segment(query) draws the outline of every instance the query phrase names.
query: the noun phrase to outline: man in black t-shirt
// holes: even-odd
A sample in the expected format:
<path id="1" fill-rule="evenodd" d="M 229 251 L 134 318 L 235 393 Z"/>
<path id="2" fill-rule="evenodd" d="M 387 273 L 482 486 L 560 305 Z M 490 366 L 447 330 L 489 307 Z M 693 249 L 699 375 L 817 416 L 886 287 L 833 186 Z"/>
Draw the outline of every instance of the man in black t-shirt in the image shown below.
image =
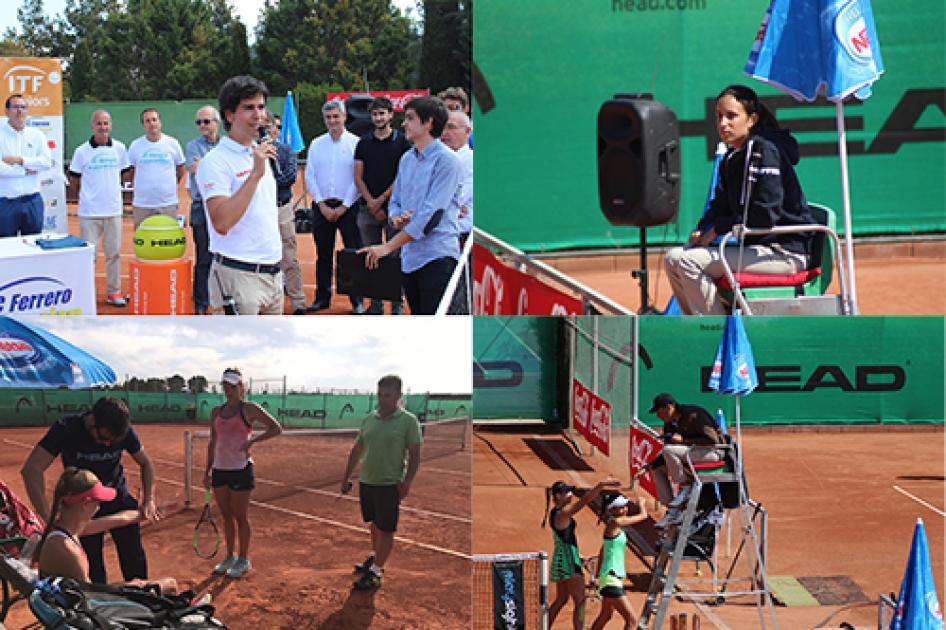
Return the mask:
<path id="1" fill-rule="evenodd" d="M 105 486 L 116 489 L 117 495 L 113 501 L 102 503 L 96 517 L 106 516 L 125 510 L 140 510 L 148 520 L 157 520 L 161 517 L 154 504 L 153 492 L 155 475 L 153 465 L 130 423 L 130 413 L 124 401 L 113 397 L 102 397 L 97 400 L 89 412 L 63 418 L 53 424 L 31 453 L 21 471 L 28 495 L 36 511 L 43 520 L 48 522 L 51 509 L 46 497 L 44 472 L 60 456 L 64 467 L 72 466 L 93 472 Z M 147 579 L 147 562 L 141 540 L 140 526 L 136 524 L 110 530 L 116 547 L 124 580 Z M 88 557 L 90 579 L 95 583 L 107 583 L 103 554 L 103 533 L 81 537 L 81 543 Z M 127 452 L 140 467 L 143 496 L 142 506 L 129 493 L 121 460 L 123 452 Z"/>
<path id="2" fill-rule="evenodd" d="M 678 404 L 671 394 L 663 393 L 656 396 L 648 413 L 655 413 L 664 424 L 664 433 L 662 437 L 665 443 L 660 456 L 640 470 L 639 475 L 649 469 L 656 471 L 653 476 L 660 502 L 668 506 L 668 513 L 654 526 L 663 527 L 678 522 L 690 495 L 691 481 L 688 477 L 685 461 L 688 456 L 692 463 L 721 461 L 724 456 L 718 446 L 724 443 L 724 437 L 714 418 L 704 408 L 694 405 Z M 680 490 L 674 498 L 667 476 L 680 486 Z"/>
<path id="3" fill-rule="evenodd" d="M 412 146 L 403 134 L 392 128 L 393 103 L 384 96 L 373 99 L 369 107 L 375 129 L 359 141 L 355 149 L 354 179 L 361 197 L 354 205 L 361 206 L 357 216 L 358 226 L 364 247 L 382 244 L 382 233 L 387 241 L 391 240 L 398 232 L 388 222 L 388 201 L 392 193 L 401 156 Z M 366 314 L 384 314 L 382 300 L 372 300 Z M 403 299 L 391 304 L 391 314 L 403 314 Z"/>

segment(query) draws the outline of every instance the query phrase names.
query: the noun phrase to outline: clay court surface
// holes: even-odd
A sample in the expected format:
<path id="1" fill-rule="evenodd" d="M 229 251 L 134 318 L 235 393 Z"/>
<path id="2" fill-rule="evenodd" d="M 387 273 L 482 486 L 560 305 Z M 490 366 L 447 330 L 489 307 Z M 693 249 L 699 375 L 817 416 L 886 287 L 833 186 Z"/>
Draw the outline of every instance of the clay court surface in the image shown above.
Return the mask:
<path id="1" fill-rule="evenodd" d="M 369 553 L 368 530 L 362 522 L 356 495 L 339 499 L 338 487 L 352 439 L 312 441 L 285 437 L 259 445 L 255 455 L 258 482 L 249 513 L 254 530 L 250 555 L 254 567 L 243 579 L 233 580 L 211 574 L 215 560 L 202 560 L 192 551 L 191 536 L 202 506 L 203 492 L 194 492 L 191 510 L 183 509 L 183 437 L 184 425 L 137 425 L 140 436 L 157 469 L 157 502 L 168 500 L 180 503 L 163 521 L 144 526 L 143 537 L 151 576 L 170 575 L 200 593 L 212 593 L 218 616 L 231 630 L 300 629 L 419 628 L 469 628 L 471 623 L 471 460 L 469 436 L 452 447 L 427 440 L 419 473 L 402 508 L 398 537 L 380 589 L 371 593 L 352 590 L 353 567 Z M 18 470 L 45 428 L 4 428 L 0 430 L 0 477 L 26 498 Z M 5 622 L 8 629 L 38 628 L 25 602 L 15 606 Z M 201 479 L 207 442 L 195 441 L 195 479 Z M 131 491 L 141 488 L 137 465 L 126 456 L 125 465 Z M 112 547 L 106 542 L 109 579 L 121 579 Z M 45 476 L 50 495 L 60 465 L 54 464 Z"/>
<path id="2" fill-rule="evenodd" d="M 877 595 L 899 591 L 917 517 L 924 519 L 940 604 L 944 603 L 944 436 L 941 426 L 879 429 L 751 429 L 744 431 L 744 452 L 750 498 L 762 504 L 769 514 L 768 575 L 801 578 L 839 577 L 855 587 L 848 592 L 837 592 L 836 604 L 805 607 L 775 607 L 779 628 L 794 630 L 821 627 L 837 629 L 844 620 L 859 628 L 877 628 Z M 587 443 L 581 440 L 582 458 L 561 435 L 540 424 L 501 427 L 477 425 L 474 434 L 474 554 L 552 551 L 552 532 L 540 526 L 545 508 L 545 488 L 560 478 L 580 487 L 588 487 L 612 473 L 628 485 L 627 430 L 612 432 L 612 458 L 591 454 Z M 675 599 L 669 611 L 700 615 L 703 628 L 758 629 L 760 620 L 752 600 L 732 598 L 719 607 Z M 641 559 L 628 552 L 627 563 L 629 596 L 636 617 L 640 613 L 651 574 Z M 602 530 L 590 510 L 578 514 L 578 539 L 582 556 L 598 554 Z M 635 527 L 648 542 L 655 540 L 652 517 Z M 556 622 L 552 630 L 570 629 L 570 603 Z M 720 568 L 729 568 L 723 527 L 720 543 Z M 683 562 L 680 579 L 694 579 L 695 563 Z M 737 529 L 733 531 L 731 551 L 733 555 L 739 541 Z M 622 628 L 617 614 L 606 628 Z"/>

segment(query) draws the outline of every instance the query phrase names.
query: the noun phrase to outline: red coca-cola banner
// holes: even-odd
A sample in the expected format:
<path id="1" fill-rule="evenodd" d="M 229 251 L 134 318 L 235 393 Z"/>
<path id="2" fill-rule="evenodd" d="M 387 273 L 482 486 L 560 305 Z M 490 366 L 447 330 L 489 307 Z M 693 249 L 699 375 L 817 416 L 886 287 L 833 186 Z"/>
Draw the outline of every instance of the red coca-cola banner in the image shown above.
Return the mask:
<path id="1" fill-rule="evenodd" d="M 573 378 L 573 399 L 572 426 L 594 446 L 600 449 L 603 454 L 610 456 L 610 406 L 608 402 L 598 397 L 577 380 Z"/>
<path id="2" fill-rule="evenodd" d="M 429 89 L 417 89 L 415 90 L 395 90 L 363 92 L 351 92 L 329 93 L 325 96 L 327 101 L 337 100 L 344 101 L 350 96 L 354 94 L 366 94 L 372 97 L 384 96 L 389 98 L 393 103 L 395 111 L 404 111 L 404 105 L 414 98 L 421 97 L 429 95 Z"/>
<path id="3" fill-rule="evenodd" d="M 473 249 L 474 290 L 473 315 L 572 315 L 582 314 L 582 301 L 553 288 L 534 277 L 515 270 L 501 261 L 487 248 L 475 243 Z"/>
<path id="4" fill-rule="evenodd" d="M 630 432 L 629 449 L 629 465 L 632 478 L 647 464 L 655 458 L 661 452 L 663 444 L 649 432 L 632 424 Z M 649 493 L 652 497 L 657 498 L 657 493 L 652 471 L 647 471 L 639 481 L 640 486 Z"/>

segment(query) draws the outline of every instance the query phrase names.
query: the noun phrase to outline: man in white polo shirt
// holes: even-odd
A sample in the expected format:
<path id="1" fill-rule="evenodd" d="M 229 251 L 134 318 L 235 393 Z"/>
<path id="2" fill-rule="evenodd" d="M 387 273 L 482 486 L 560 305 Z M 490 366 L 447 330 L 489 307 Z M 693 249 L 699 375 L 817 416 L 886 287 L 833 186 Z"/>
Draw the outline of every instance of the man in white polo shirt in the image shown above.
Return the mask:
<path id="1" fill-rule="evenodd" d="M 78 192 L 79 199 L 78 212 L 81 238 L 89 242 L 96 248 L 100 237 L 105 257 L 107 292 L 107 303 L 116 306 L 126 306 L 126 301 L 121 292 L 120 254 L 122 229 L 122 173 L 130 167 L 125 146 L 120 142 L 110 137 L 112 125 L 109 113 L 103 109 L 93 113 L 91 126 L 94 133 L 90 140 L 76 149 L 69 167 L 70 186 Z"/>
<path id="2" fill-rule="evenodd" d="M 161 132 L 162 124 L 157 109 L 147 108 L 141 113 L 141 124 L 145 131 L 145 135 L 135 140 L 128 148 L 128 154 L 132 169 L 128 177 L 134 184 L 133 208 L 134 224 L 135 229 L 148 217 L 159 214 L 177 218 L 179 212 L 177 191 L 179 183 L 186 172 L 184 152 L 177 140 Z"/>
<path id="3" fill-rule="evenodd" d="M 272 139 L 257 143 L 259 127 L 267 125 L 266 109 L 269 92 L 264 83 L 250 76 L 238 76 L 228 80 L 221 89 L 218 100 L 227 136 L 199 162 L 196 177 L 208 219 L 209 248 L 213 255 L 209 284 L 211 306 L 215 314 L 283 314 L 283 280 L 280 266 L 282 247 L 278 221 L 277 186 L 270 162 L 277 159 L 277 151 Z"/>
<path id="4" fill-rule="evenodd" d="M 6 98 L 5 109 L 7 124 L 0 126 L 0 237 L 39 234 L 42 230 L 44 215 L 44 204 L 40 192 L 39 172 L 48 170 L 53 163 L 45 136 L 37 129 L 26 126 L 28 103 L 22 95 L 15 94 Z"/>

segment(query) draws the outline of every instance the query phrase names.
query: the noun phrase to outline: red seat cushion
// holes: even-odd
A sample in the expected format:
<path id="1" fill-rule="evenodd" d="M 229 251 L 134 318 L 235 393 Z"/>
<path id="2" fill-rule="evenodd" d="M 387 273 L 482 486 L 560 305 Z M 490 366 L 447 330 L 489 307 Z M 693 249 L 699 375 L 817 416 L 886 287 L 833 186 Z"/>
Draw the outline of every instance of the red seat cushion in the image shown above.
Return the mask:
<path id="1" fill-rule="evenodd" d="M 724 460 L 720 461 L 700 462 L 693 463 L 693 468 L 698 471 L 705 470 L 713 470 L 721 468 L 724 468 L 729 464 Z"/>
<path id="2" fill-rule="evenodd" d="M 746 272 L 734 274 L 742 289 L 769 287 L 784 287 L 801 286 L 813 280 L 821 275 L 821 267 L 786 275 L 760 274 Z M 723 289 L 731 290 L 733 289 L 726 275 L 713 281 L 716 286 Z"/>

